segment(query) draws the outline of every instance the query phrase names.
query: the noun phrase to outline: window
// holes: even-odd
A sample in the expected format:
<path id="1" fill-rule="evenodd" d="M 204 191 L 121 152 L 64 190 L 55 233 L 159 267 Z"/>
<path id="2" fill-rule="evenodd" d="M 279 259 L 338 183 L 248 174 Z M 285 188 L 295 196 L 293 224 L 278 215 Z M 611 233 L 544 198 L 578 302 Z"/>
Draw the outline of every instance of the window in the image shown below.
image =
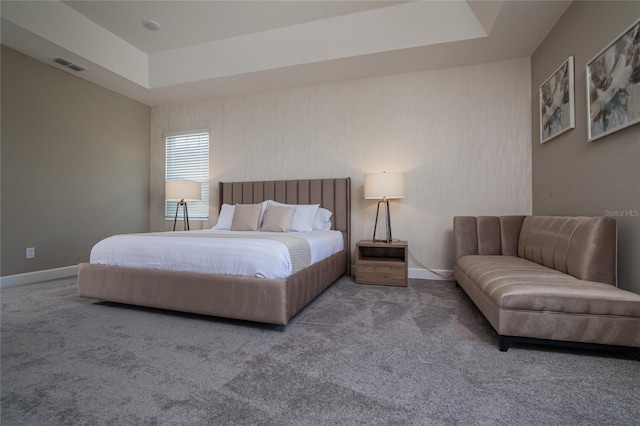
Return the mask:
<path id="1" fill-rule="evenodd" d="M 166 145 L 166 180 L 192 180 L 201 182 L 201 201 L 188 202 L 189 219 L 207 220 L 209 216 L 209 130 L 200 130 L 188 132 L 174 133 L 165 135 Z M 165 219 L 173 219 L 176 211 L 176 201 L 165 201 Z"/>

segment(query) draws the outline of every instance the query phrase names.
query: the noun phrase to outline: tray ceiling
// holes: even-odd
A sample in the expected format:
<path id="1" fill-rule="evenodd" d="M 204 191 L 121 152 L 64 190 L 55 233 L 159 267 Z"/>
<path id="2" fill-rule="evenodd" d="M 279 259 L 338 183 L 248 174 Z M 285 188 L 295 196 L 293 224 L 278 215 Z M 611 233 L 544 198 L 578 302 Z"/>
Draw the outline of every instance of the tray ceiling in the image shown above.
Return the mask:
<path id="1" fill-rule="evenodd" d="M 544 39 L 571 2 L 565 1 L 102 1 L 3 1 L 1 5 L 1 43 L 39 60 L 149 105 L 165 104 L 214 97 L 391 74 L 488 62 L 530 56 Z M 87 69 L 79 74 L 52 62 L 57 56 Z M 160 23 L 160 30 L 152 31 L 142 26 L 144 19 Z"/>

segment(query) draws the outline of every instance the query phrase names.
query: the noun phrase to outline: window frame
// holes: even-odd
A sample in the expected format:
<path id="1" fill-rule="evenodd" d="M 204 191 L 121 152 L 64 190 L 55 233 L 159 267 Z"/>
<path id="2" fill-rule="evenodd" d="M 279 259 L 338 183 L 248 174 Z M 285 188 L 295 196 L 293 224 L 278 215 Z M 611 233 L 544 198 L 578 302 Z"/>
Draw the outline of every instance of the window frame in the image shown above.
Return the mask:
<path id="1" fill-rule="evenodd" d="M 210 151 L 211 133 L 209 129 L 197 129 L 184 131 L 167 133 L 163 135 L 165 142 L 165 183 L 169 180 L 193 180 L 201 182 L 201 201 L 188 201 L 189 220 L 208 221 L 210 217 L 209 201 Z M 168 201 L 164 199 L 165 220 L 173 220 L 175 216 L 177 201 Z M 190 143 L 195 145 L 189 148 L 176 148 L 181 143 Z M 182 220 L 182 209 L 178 209 L 178 218 Z M 196 146 L 202 144 L 206 137 L 206 147 Z M 188 159 L 197 154 L 197 159 Z"/>

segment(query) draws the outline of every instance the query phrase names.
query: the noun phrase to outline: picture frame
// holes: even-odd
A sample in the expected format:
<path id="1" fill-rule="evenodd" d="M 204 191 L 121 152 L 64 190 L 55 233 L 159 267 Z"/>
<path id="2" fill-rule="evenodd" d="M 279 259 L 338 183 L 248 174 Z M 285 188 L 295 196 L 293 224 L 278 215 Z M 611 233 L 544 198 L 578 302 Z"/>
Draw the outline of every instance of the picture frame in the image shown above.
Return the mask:
<path id="1" fill-rule="evenodd" d="M 597 54 L 586 66 L 587 102 L 588 137 L 589 142 L 596 140 L 640 122 L 640 21 L 639 19 Z"/>
<path id="2" fill-rule="evenodd" d="M 539 89 L 540 123 L 540 143 L 542 144 L 569 130 L 575 128 L 575 109 L 574 86 L 574 57 L 570 56 L 567 60 L 560 65 L 542 84 Z"/>

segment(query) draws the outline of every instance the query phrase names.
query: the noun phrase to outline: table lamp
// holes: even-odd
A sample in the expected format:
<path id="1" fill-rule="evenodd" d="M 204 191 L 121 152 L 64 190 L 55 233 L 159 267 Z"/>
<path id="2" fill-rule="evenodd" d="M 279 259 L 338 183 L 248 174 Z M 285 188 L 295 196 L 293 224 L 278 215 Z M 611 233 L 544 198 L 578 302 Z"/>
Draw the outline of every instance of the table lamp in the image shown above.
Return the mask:
<path id="1" fill-rule="evenodd" d="M 393 173 L 383 172 L 379 173 L 366 174 L 364 177 L 364 191 L 365 199 L 379 199 L 378 203 L 372 241 L 375 242 L 384 242 L 388 243 L 392 241 L 391 221 L 390 218 L 389 199 L 396 199 L 405 198 L 406 190 L 406 182 L 404 173 Z M 382 240 L 376 239 L 376 233 L 380 207 L 380 203 L 384 203 L 386 220 L 386 239 Z"/>

